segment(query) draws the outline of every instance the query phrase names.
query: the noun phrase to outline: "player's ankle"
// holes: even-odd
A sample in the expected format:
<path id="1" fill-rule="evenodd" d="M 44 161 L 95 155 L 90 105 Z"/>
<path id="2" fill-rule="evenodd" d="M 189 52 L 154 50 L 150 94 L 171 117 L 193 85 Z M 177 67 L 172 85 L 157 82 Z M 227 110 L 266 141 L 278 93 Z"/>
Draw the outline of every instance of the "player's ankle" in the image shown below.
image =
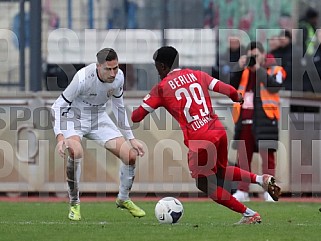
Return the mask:
<path id="1" fill-rule="evenodd" d="M 261 175 L 256 175 L 256 183 L 257 183 L 262 186 L 263 184 L 263 176 Z"/>

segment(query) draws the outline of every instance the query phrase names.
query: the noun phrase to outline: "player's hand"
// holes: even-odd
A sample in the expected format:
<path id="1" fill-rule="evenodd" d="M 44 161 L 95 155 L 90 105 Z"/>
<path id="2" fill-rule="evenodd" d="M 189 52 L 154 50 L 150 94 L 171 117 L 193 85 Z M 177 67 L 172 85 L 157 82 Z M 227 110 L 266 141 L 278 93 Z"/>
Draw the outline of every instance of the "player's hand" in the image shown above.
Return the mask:
<path id="1" fill-rule="evenodd" d="M 74 154 L 70 147 L 69 148 L 68 140 L 64 138 L 65 137 L 61 134 L 60 134 L 56 137 L 57 141 L 57 150 L 59 155 L 63 158 L 67 157 L 65 156 L 67 155 L 71 156 L 73 159 L 73 154 Z"/>
<path id="2" fill-rule="evenodd" d="M 238 101 L 236 102 L 238 102 L 242 105 L 244 103 L 244 99 L 241 93 L 238 93 Z"/>
<path id="3" fill-rule="evenodd" d="M 63 158 L 65 157 L 65 153 L 66 145 L 65 140 L 60 140 L 59 142 L 58 140 L 57 148 L 58 154 Z"/>
<path id="4" fill-rule="evenodd" d="M 139 141 L 135 139 L 131 139 L 130 142 L 133 148 L 137 151 L 137 155 L 142 157 L 145 153 L 143 147 L 143 146 Z"/>

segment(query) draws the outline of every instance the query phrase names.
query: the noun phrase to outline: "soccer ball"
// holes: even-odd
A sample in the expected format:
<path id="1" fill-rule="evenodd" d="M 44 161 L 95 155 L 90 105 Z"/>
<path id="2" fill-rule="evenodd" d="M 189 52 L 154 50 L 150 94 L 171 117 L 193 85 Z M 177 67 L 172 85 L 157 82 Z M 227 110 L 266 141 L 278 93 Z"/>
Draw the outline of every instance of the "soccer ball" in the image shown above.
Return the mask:
<path id="1" fill-rule="evenodd" d="M 182 203 L 177 199 L 173 197 L 165 197 L 161 199 L 160 199 L 156 205 L 155 208 L 155 215 L 157 219 L 160 223 L 171 224 L 176 223 L 180 220 L 183 215 L 184 210 L 183 207 Z"/>

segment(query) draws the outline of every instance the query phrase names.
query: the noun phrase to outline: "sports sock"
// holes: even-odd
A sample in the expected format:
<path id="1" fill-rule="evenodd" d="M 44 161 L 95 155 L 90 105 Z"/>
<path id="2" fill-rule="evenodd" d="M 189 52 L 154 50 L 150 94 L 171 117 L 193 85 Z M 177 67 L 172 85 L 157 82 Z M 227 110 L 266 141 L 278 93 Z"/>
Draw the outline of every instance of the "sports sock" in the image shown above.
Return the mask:
<path id="1" fill-rule="evenodd" d="M 209 197 L 214 201 L 236 212 L 243 214 L 247 209 L 247 207 L 236 199 L 226 190 L 219 186 L 217 186 L 217 188 Z"/>
<path id="2" fill-rule="evenodd" d="M 257 175 L 256 178 L 256 183 L 257 183 L 262 186 L 263 184 L 263 176 L 259 175 Z"/>
<path id="3" fill-rule="evenodd" d="M 70 202 L 70 204 L 78 204 L 80 203 L 79 192 L 79 184 L 81 173 L 81 163 L 82 159 L 76 159 L 74 160 L 69 157 L 68 157 L 67 161 L 67 165 L 66 170 L 68 187 L 68 191 Z"/>
<path id="4" fill-rule="evenodd" d="M 241 181 L 249 183 L 257 183 L 256 179 L 257 175 L 248 171 L 242 169 L 238 167 L 232 166 L 227 166 L 225 170 L 225 174 L 224 179 L 231 181 Z"/>
<path id="5" fill-rule="evenodd" d="M 118 198 L 122 200 L 128 200 L 129 198 L 129 193 L 132 187 L 134 178 L 135 176 L 135 165 L 126 165 L 122 163 L 120 169 L 120 184 L 119 189 Z"/>
<path id="6" fill-rule="evenodd" d="M 243 216 L 249 217 L 254 215 L 256 212 L 249 208 L 246 208 L 246 210 L 243 214 Z"/>

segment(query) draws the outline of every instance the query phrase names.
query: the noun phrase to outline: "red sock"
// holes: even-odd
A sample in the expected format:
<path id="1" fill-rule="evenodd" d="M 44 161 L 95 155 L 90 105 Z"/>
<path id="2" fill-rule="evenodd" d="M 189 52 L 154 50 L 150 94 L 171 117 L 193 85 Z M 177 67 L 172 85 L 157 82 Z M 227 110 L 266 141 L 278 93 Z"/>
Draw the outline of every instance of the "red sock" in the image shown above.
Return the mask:
<path id="1" fill-rule="evenodd" d="M 248 171 L 242 169 L 238 167 L 232 166 L 227 166 L 225 170 L 225 174 L 224 178 L 225 180 L 234 181 L 241 181 L 249 183 L 256 183 L 256 177 L 257 175 Z"/>
<path id="2" fill-rule="evenodd" d="M 227 191 L 221 187 L 219 186 L 217 186 L 217 188 L 209 197 L 214 201 L 217 203 L 222 205 L 236 212 L 243 214 L 246 210 L 247 207 L 243 204 L 237 200 Z"/>

